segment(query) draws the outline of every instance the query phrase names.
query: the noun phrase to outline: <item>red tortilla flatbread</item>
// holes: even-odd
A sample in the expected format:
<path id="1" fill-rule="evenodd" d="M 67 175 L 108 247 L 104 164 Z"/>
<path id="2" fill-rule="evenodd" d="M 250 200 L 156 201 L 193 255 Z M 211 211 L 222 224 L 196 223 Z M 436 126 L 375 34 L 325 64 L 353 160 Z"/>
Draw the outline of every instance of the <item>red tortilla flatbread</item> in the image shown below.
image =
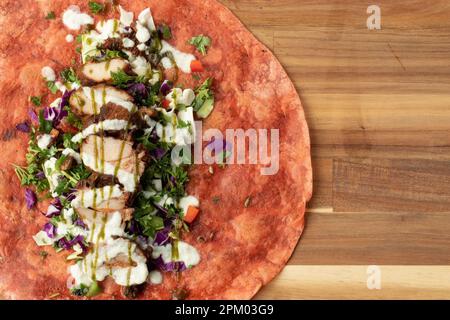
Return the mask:
<path id="1" fill-rule="evenodd" d="M 170 274 L 165 274 L 163 285 L 148 286 L 140 299 L 171 299 L 173 290 L 180 287 L 188 290 L 188 299 L 249 299 L 281 270 L 291 255 L 303 230 L 305 205 L 312 193 L 312 176 L 308 130 L 300 100 L 292 83 L 274 55 L 253 36 L 229 10 L 214 0 L 119 1 L 123 7 L 137 14 L 146 7 L 150 7 L 156 23 L 164 22 L 171 26 L 174 37 L 171 42 L 181 50 L 195 54 L 205 67 L 207 75 L 215 78 L 214 87 L 216 100 L 215 109 L 203 124 L 204 129 L 253 128 L 279 129 L 280 143 L 279 172 L 272 176 L 260 175 L 261 165 L 229 165 L 224 168 L 214 167 L 214 174 L 209 174 L 208 165 L 195 165 L 190 172 L 189 192 L 200 199 L 201 211 L 185 240 L 195 245 L 201 256 L 201 264 L 185 272 L 178 281 Z M 47 93 L 40 69 L 47 64 L 59 72 L 78 56 L 75 52 L 76 42 L 68 43 L 64 39 L 69 32 L 61 23 L 62 12 L 71 4 L 78 4 L 83 11 L 87 12 L 87 1 L 5 0 L 0 5 L 0 133 L 2 154 L 0 165 L 0 298 L 20 299 L 71 298 L 67 285 L 67 253 L 56 254 L 52 248 L 45 248 L 49 255 L 44 260 L 32 237 L 42 226 L 46 220 L 37 209 L 27 210 L 22 189 L 11 164 L 23 164 L 27 146 L 27 135 L 16 132 L 15 125 L 27 119 L 29 107 L 28 96 Z M 213 44 L 205 57 L 201 56 L 185 41 L 198 34 L 209 35 Z M 107 281 L 100 299 L 121 298 L 119 287 Z M 188 85 L 196 84 L 191 75 L 184 75 L 179 81 Z M 57 17 L 54 21 L 43 19 L 49 11 L 54 11 Z M 48 103 L 54 99 L 47 95 L 43 102 Z M 252 201 L 245 207 L 244 202 L 249 196 Z"/>

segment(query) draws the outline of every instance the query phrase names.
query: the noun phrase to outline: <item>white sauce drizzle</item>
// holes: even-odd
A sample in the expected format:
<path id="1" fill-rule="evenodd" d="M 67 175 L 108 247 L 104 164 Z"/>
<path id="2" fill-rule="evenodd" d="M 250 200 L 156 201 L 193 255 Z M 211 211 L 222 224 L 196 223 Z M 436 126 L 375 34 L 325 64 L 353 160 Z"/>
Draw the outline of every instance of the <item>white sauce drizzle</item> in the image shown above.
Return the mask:
<path id="1" fill-rule="evenodd" d="M 41 74 L 44 79 L 48 81 L 54 81 L 56 80 L 56 76 L 55 72 L 51 67 L 47 66 L 46 66 L 41 69 Z"/>
<path id="2" fill-rule="evenodd" d="M 66 42 L 70 43 L 74 41 L 74 36 L 71 34 L 67 34 L 65 38 Z"/>
<path id="3" fill-rule="evenodd" d="M 150 30 L 152 31 L 156 30 L 156 29 L 152 15 L 150 8 L 145 8 L 138 16 L 138 20 L 142 25 L 146 27 Z"/>
<path id="4" fill-rule="evenodd" d="M 82 26 L 86 25 L 90 25 L 94 23 L 94 19 L 90 16 L 88 14 L 84 13 L 81 12 L 79 7 L 75 5 L 70 5 L 64 12 L 62 17 L 63 23 L 65 26 L 71 30 L 79 30 Z"/>
<path id="5" fill-rule="evenodd" d="M 155 285 L 161 284 L 163 279 L 162 274 L 161 272 L 157 270 L 154 270 L 150 272 L 148 278 L 148 282 Z"/>
<path id="6" fill-rule="evenodd" d="M 184 215 L 185 216 L 188 210 L 189 206 L 199 207 L 199 200 L 195 197 L 191 195 L 187 195 L 189 196 L 182 197 L 179 201 L 179 206 L 182 210 Z"/>
<path id="7" fill-rule="evenodd" d="M 126 128 L 133 129 L 137 127 L 135 125 L 129 126 L 127 120 L 113 119 L 109 119 L 96 123 L 92 124 L 71 138 L 72 142 L 79 143 L 84 139 L 89 136 L 97 133 L 102 130 L 107 131 L 116 131 L 125 130 Z"/>
<path id="8" fill-rule="evenodd" d="M 133 12 L 129 12 L 123 9 L 123 7 L 119 5 L 120 17 L 120 22 L 125 26 L 131 26 L 134 16 Z"/>
<path id="9" fill-rule="evenodd" d="M 175 62 L 182 72 L 187 73 L 191 73 L 191 69 L 190 66 L 191 62 L 195 60 L 195 56 L 191 54 L 185 53 L 179 50 L 172 46 L 167 42 L 163 40 L 162 41 L 162 47 L 160 53 L 163 54 L 167 52 L 171 52 L 175 61 Z"/>
<path id="10" fill-rule="evenodd" d="M 196 265 L 200 262 L 200 256 L 196 248 L 187 243 L 183 241 L 178 241 L 178 248 L 179 258 L 177 261 L 185 262 L 184 263 L 188 269 Z M 168 244 L 164 246 L 157 246 L 153 247 L 152 258 L 156 259 L 161 256 L 164 263 L 168 263 L 172 262 L 172 244 Z"/>
<path id="11" fill-rule="evenodd" d="M 52 136 L 48 134 L 43 134 L 39 136 L 37 140 L 37 144 L 40 149 L 47 149 L 49 145 L 52 141 Z"/>

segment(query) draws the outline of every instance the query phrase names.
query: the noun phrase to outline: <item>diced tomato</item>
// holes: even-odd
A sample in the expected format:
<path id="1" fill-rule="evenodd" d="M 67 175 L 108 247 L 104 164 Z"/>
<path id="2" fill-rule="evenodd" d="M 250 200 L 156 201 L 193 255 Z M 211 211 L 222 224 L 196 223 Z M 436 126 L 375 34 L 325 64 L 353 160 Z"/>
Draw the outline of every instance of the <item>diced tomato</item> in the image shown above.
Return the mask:
<path id="1" fill-rule="evenodd" d="M 200 211 L 199 208 L 193 206 L 189 206 L 187 211 L 183 219 L 184 221 L 188 223 L 192 223 L 195 219 Z"/>
<path id="2" fill-rule="evenodd" d="M 169 108 L 170 102 L 169 100 L 165 99 L 162 101 L 162 105 L 165 109 Z"/>
<path id="3" fill-rule="evenodd" d="M 190 65 L 191 71 L 192 72 L 203 72 L 204 70 L 204 68 L 202 64 L 199 60 L 193 60 Z"/>

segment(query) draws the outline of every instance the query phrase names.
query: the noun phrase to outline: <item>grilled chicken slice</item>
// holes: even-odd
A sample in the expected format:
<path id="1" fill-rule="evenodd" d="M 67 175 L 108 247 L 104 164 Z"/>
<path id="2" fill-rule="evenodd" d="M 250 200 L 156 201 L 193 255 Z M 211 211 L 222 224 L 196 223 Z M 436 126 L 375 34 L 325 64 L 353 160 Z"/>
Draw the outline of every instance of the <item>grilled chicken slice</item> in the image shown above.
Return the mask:
<path id="1" fill-rule="evenodd" d="M 75 197 L 71 202 L 71 205 L 75 208 L 91 208 L 99 211 L 108 212 L 120 210 L 125 208 L 130 195 L 130 194 L 122 191 L 119 185 L 112 185 L 99 188 L 80 188 L 74 193 Z"/>
<path id="2" fill-rule="evenodd" d="M 73 111 L 80 115 L 99 115 L 103 106 L 107 106 L 109 104 L 113 104 L 119 107 L 124 108 L 127 112 L 132 113 L 137 110 L 136 106 L 132 103 L 133 99 L 131 95 L 124 91 L 111 86 L 103 85 L 98 85 L 91 87 L 82 87 L 76 90 L 70 97 L 69 103 Z"/>
<path id="3" fill-rule="evenodd" d="M 114 214 L 119 213 L 121 218 L 121 221 L 124 222 L 131 220 L 134 210 L 133 208 L 125 208 L 108 212 L 104 212 L 99 210 L 95 210 L 87 208 L 76 208 L 75 210 L 80 217 L 88 226 L 98 222 L 102 222 L 102 220 L 107 219 L 114 219 Z M 118 223 L 119 226 L 122 223 Z"/>
<path id="4" fill-rule="evenodd" d="M 86 80 L 97 83 L 106 82 L 111 82 L 112 80 L 111 72 L 115 73 L 119 71 L 127 72 L 130 67 L 128 61 L 121 58 L 117 58 L 106 61 L 100 62 L 89 62 L 83 65 L 80 70 L 79 75 L 81 80 Z"/>
<path id="5" fill-rule="evenodd" d="M 145 156 L 145 151 L 137 151 L 133 149 L 133 143 L 129 141 L 118 139 L 111 137 L 102 137 L 95 135 L 89 135 L 83 142 L 80 149 L 80 152 L 83 163 L 92 170 L 100 173 L 115 176 L 123 186 L 125 191 L 130 192 L 134 192 L 137 184 L 145 168 L 145 164 L 143 160 Z"/>

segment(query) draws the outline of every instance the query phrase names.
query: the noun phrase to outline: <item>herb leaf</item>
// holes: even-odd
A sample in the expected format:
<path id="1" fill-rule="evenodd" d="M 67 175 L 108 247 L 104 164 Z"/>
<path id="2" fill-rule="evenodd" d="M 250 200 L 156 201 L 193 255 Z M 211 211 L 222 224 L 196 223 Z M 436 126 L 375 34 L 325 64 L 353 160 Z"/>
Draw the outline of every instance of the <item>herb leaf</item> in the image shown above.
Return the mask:
<path id="1" fill-rule="evenodd" d="M 61 71 L 60 74 L 61 78 L 66 82 L 73 83 L 80 83 L 80 81 L 77 76 L 73 68 L 71 67 L 72 68 L 67 68 Z"/>
<path id="2" fill-rule="evenodd" d="M 38 107 L 39 106 L 41 106 L 41 99 L 43 98 L 36 96 L 32 96 L 31 95 L 30 100 L 34 105 Z"/>
<path id="3" fill-rule="evenodd" d="M 51 121 L 45 120 L 44 115 L 44 110 L 40 110 L 39 113 L 39 132 L 49 134 L 53 127 Z"/>
<path id="4" fill-rule="evenodd" d="M 57 85 L 56 87 L 55 81 L 47 81 L 47 86 L 50 91 L 52 94 L 56 94 L 56 93 L 58 90 Z"/>
<path id="5" fill-rule="evenodd" d="M 50 20 L 52 20 L 56 18 L 56 15 L 54 11 L 50 11 L 50 13 L 49 11 L 45 17 L 45 19 Z"/>
<path id="6" fill-rule="evenodd" d="M 161 34 L 163 39 L 166 40 L 170 40 L 172 37 L 172 35 L 170 27 L 165 24 L 162 24 L 160 27 Z"/>
<path id="7" fill-rule="evenodd" d="M 207 51 L 207 46 L 208 48 L 211 44 L 211 39 L 208 37 L 201 34 L 197 36 L 191 38 L 188 43 L 196 47 L 199 52 L 203 54 L 201 55 L 206 55 Z"/>
<path id="8" fill-rule="evenodd" d="M 112 79 L 113 85 L 123 89 L 124 88 L 125 88 L 128 83 L 133 81 L 137 78 L 135 76 L 131 76 L 127 74 L 122 70 L 117 71 L 119 72 L 111 72 Z"/>
<path id="9" fill-rule="evenodd" d="M 97 14 L 105 10 L 105 5 L 104 4 L 93 1 L 89 1 L 89 8 L 92 13 Z"/>

